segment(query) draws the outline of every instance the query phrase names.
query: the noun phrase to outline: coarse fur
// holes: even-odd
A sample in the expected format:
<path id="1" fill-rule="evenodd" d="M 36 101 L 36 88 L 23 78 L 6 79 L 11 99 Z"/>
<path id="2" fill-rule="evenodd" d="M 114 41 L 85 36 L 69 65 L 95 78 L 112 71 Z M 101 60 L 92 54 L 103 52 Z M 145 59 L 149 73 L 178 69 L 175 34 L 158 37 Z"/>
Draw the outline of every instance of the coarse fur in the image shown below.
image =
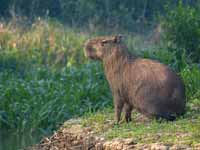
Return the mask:
<path id="1" fill-rule="evenodd" d="M 157 61 L 148 59 L 139 58 L 133 55 L 130 55 L 125 45 L 121 41 L 121 36 L 109 36 L 105 37 L 98 37 L 90 40 L 86 42 L 85 47 L 85 53 L 86 57 L 97 60 L 102 60 L 104 67 L 106 77 L 108 81 L 114 98 L 115 114 L 115 118 L 118 123 L 121 118 L 121 114 L 123 107 L 125 111 L 125 118 L 127 122 L 131 121 L 131 113 L 133 108 L 137 110 L 146 116 L 150 118 L 154 117 L 159 118 L 164 118 L 168 120 L 174 120 L 178 116 L 183 114 L 185 110 L 185 89 L 184 84 L 180 77 L 173 71 L 167 66 Z"/>

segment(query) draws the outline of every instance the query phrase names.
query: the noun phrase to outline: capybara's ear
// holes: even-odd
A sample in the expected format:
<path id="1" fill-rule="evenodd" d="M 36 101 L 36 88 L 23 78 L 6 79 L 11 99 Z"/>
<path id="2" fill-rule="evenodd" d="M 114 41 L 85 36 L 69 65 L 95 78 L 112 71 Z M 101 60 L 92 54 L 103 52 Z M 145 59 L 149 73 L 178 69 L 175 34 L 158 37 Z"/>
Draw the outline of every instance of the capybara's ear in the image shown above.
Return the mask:
<path id="1" fill-rule="evenodd" d="M 120 43 L 122 40 L 122 35 L 116 35 L 114 38 L 114 42 L 116 43 Z"/>

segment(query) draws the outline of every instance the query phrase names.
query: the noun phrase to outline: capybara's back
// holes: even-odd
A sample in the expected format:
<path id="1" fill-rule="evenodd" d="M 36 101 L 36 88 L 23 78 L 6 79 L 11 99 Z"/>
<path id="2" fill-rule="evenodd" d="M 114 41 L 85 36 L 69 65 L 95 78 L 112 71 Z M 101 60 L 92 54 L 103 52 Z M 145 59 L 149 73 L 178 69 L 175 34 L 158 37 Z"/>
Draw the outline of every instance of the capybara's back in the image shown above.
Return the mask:
<path id="1" fill-rule="evenodd" d="M 178 75 L 177 75 L 170 69 L 166 66 L 156 61 L 151 60 L 147 59 L 137 58 L 130 64 L 124 67 L 124 73 L 122 78 L 124 85 L 127 85 L 127 91 L 129 102 L 132 105 L 142 113 L 149 117 L 155 116 L 157 118 L 166 118 L 167 120 L 171 120 L 175 119 L 175 117 L 184 113 L 185 103 L 185 90 L 184 85 L 182 81 Z"/>
<path id="2" fill-rule="evenodd" d="M 109 83 L 114 99 L 115 113 L 116 121 L 119 123 L 122 109 L 123 107 L 125 111 L 125 118 L 127 122 L 131 120 L 131 112 L 134 108 L 148 117 L 165 118 L 168 120 L 174 120 L 176 116 L 182 115 L 185 110 L 185 90 L 184 85 L 180 77 L 173 71 L 169 67 L 154 60 L 135 57 L 134 55 L 129 54 L 125 45 L 121 41 L 121 36 L 112 36 L 108 37 L 100 37 L 89 40 L 85 45 L 85 53 L 87 57 L 97 60 L 101 60 L 103 63 L 106 77 Z"/>

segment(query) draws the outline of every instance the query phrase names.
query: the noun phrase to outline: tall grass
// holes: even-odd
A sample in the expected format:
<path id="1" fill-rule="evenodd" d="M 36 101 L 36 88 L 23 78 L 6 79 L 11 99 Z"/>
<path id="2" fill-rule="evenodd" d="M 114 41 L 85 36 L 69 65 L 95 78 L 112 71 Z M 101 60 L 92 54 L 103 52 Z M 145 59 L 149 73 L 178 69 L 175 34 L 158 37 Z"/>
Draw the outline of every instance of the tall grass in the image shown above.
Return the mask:
<path id="1" fill-rule="evenodd" d="M 65 66 L 67 63 L 68 65 L 79 64 L 85 62 L 85 58 L 83 56 L 83 51 L 82 49 L 84 41 L 88 38 L 88 34 L 81 32 L 75 32 L 75 29 L 70 29 L 55 21 L 46 21 L 38 19 L 33 23 L 29 25 L 23 25 L 26 24 L 26 20 L 21 19 L 17 20 L 16 19 L 6 24 L 2 23 L 3 27 L 0 33 L 1 34 L 0 39 L 0 51 L 1 55 L 14 57 L 19 60 L 29 64 L 41 64 L 49 66 Z"/>

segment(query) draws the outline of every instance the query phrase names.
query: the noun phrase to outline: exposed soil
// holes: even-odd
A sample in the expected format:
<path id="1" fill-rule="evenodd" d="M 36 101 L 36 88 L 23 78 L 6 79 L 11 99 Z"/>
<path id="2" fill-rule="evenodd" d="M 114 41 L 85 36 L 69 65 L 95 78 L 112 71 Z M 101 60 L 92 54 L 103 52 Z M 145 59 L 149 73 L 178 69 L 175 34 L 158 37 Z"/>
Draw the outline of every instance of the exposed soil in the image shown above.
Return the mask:
<path id="1" fill-rule="evenodd" d="M 105 139 L 102 135 L 98 135 L 93 132 L 90 127 L 82 127 L 79 120 L 70 120 L 65 123 L 61 128 L 50 137 L 47 137 L 43 139 L 42 140 L 39 144 L 32 148 L 30 149 L 35 150 L 135 150 L 133 149 L 140 150 L 191 150 L 195 149 L 196 150 L 200 150 L 200 144 L 193 145 L 193 146 L 177 144 L 173 145 L 167 145 L 162 143 L 142 144 L 135 143 L 132 139 L 121 139 L 105 140 Z"/>

